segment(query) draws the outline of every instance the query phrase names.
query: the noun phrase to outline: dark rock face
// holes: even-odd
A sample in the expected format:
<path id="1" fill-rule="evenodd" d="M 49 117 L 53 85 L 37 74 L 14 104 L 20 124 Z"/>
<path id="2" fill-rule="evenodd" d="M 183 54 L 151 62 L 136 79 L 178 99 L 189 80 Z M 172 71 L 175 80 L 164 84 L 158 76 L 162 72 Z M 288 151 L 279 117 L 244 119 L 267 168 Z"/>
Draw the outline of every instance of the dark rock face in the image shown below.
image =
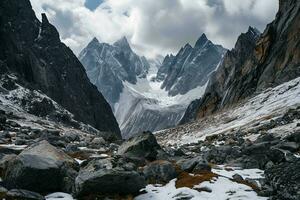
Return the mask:
<path id="1" fill-rule="evenodd" d="M 240 35 L 236 43 L 235 48 L 231 50 L 226 53 L 221 64 L 215 73 L 214 72 L 208 85 L 205 93 L 201 99 L 193 101 L 189 106 L 181 122 L 184 123 L 196 118 L 212 113 L 218 109 L 224 102 L 223 97 L 228 89 L 231 85 L 234 80 L 239 78 L 242 69 L 241 68 L 245 62 L 251 55 L 255 47 L 255 44 L 259 36 L 259 32 L 255 29 L 251 27 L 249 27 L 248 31 Z"/>
<path id="2" fill-rule="evenodd" d="M 76 193 L 78 197 L 82 197 L 91 195 L 104 194 L 137 194 L 146 184 L 144 177 L 135 171 L 128 170 L 121 166 L 116 166 L 112 161 L 108 160 L 92 160 L 88 165 L 81 169 L 77 178 L 76 179 Z"/>
<path id="3" fill-rule="evenodd" d="M 5 167 L 3 179 L 7 187 L 12 189 L 16 188 L 25 189 L 36 192 L 44 193 L 48 193 L 58 191 L 72 192 L 73 188 L 74 181 L 77 174 L 75 170 L 77 166 L 77 162 L 68 156 L 62 151 L 57 149 L 45 141 L 41 141 L 24 150 L 21 154 L 14 158 L 9 160 L 6 167 Z"/>
<path id="4" fill-rule="evenodd" d="M 155 136 L 150 132 L 145 132 L 140 135 L 131 138 L 125 142 L 120 146 L 118 150 L 118 154 L 126 157 L 135 158 L 144 158 L 144 159 L 152 161 L 156 159 L 158 152 L 161 148 L 157 142 Z"/>
<path id="5" fill-rule="evenodd" d="M 203 34 L 196 43 L 194 47 L 188 44 L 180 50 L 176 56 L 168 55 L 164 60 L 162 65 L 159 70 L 157 75 L 157 79 L 163 81 L 162 88 L 168 90 L 170 95 L 174 96 L 178 94 L 184 94 L 193 89 L 206 83 L 210 77 L 210 73 L 214 71 L 221 60 L 226 50 L 222 47 L 214 44 L 208 40 L 205 34 Z"/>
<path id="6" fill-rule="evenodd" d="M 60 41 L 58 33 L 54 26 L 50 24 L 46 16 L 42 15 L 42 24 L 36 17 L 28 0 L 12 1 L 5 0 L 0 2 L 0 18 L 1 22 L 0 29 L 0 39 L 1 43 L 0 50 L 0 58 L 3 68 L 2 72 L 7 73 L 13 73 L 17 76 L 19 84 L 31 89 L 40 90 L 75 115 L 75 119 L 91 125 L 101 131 L 106 131 L 113 132 L 120 137 L 120 132 L 116 121 L 109 106 L 103 97 L 97 90 L 97 88 L 90 83 L 83 67 L 71 50 Z M 39 110 L 33 109 L 33 112 L 41 113 Z"/>
<path id="7" fill-rule="evenodd" d="M 140 57 L 132 51 L 126 38 L 124 37 L 112 45 L 105 43 L 101 43 L 95 38 L 91 41 L 85 49 L 83 49 L 79 56 L 80 61 L 81 61 L 85 68 L 88 76 L 92 83 L 96 85 L 98 89 L 104 96 L 113 109 L 115 103 L 118 102 L 121 93 L 123 89 L 123 81 L 127 81 L 130 83 L 134 84 L 137 82 L 137 78 L 145 77 L 147 73 L 149 68 L 149 64 L 145 57 Z"/>
<path id="8" fill-rule="evenodd" d="M 288 0 L 286 1 L 280 1 L 280 8 L 275 20 L 267 26 L 264 32 L 260 37 L 256 34 L 247 43 L 241 34 L 235 48 L 227 53 L 222 64 L 219 69 L 215 74 L 203 98 L 193 103 L 187 111 L 182 123 L 187 122 L 194 119 L 206 116 L 220 109 L 233 104 L 242 99 L 248 97 L 269 87 L 272 87 L 293 79 L 300 75 L 300 53 L 299 49 L 300 42 L 299 38 L 300 14 L 299 10 L 300 6 L 300 1 Z M 249 29 L 245 36 L 250 35 L 253 29 Z"/>

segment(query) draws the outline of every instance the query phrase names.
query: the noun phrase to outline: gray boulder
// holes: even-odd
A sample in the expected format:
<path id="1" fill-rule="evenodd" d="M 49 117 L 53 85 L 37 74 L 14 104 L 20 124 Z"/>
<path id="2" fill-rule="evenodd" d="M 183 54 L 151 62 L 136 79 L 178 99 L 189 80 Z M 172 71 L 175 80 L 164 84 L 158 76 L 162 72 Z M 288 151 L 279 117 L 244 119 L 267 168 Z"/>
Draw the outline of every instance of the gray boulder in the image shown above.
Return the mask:
<path id="1" fill-rule="evenodd" d="M 5 198 L 7 200 L 45 200 L 45 198 L 41 195 L 37 193 L 25 190 L 17 189 L 12 189 L 7 192 Z"/>
<path id="2" fill-rule="evenodd" d="M 165 161 L 159 160 L 161 161 L 155 161 L 149 164 L 144 167 L 143 172 L 147 181 L 150 183 L 166 183 L 173 179 L 177 177 L 177 173 L 175 168 L 172 163 L 168 162 L 170 161 Z"/>
<path id="3" fill-rule="evenodd" d="M 197 156 L 197 157 L 190 159 L 179 160 L 177 163 L 183 171 L 190 172 L 208 171 L 211 171 L 211 167 L 207 161 L 203 156 Z"/>
<path id="4" fill-rule="evenodd" d="M 115 163 L 108 159 L 102 160 L 93 160 L 88 163 L 85 167 L 81 169 L 77 178 L 76 179 L 76 193 L 79 198 L 91 195 L 110 194 L 137 194 L 146 184 L 144 177 L 135 171 L 130 171 L 123 168 L 119 166 L 115 166 Z"/>
<path id="5" fill-rule="evenodd" d="M 77 174 L 75 170 L 74 170 L 78 165 L 75 160 L 67 155 L 62 151 L 57 149 L 46 141 L 42 141 L 33 145 L 26 149 L 20 154 L 13 159 L 9 160 L 5 169 L 3 178 L 6 185 L 9 189 L 24 189 L 36 192 L 43 193 L 58 191 L 71 192 L 73 187 L 75 178 Z"/>
<path id="6" fill-rule="evenodd" d="M 130 139 L 122 144 L 119 148 L 117 153 L 120 155 L 131 158 L 135 158 L 144 159 L 152 161 L 156 160 L 158 152 L 161 148 L 156 139 L 154 135 L 150 132 L 144 132 L 143 134 L 130 138 Z"/>

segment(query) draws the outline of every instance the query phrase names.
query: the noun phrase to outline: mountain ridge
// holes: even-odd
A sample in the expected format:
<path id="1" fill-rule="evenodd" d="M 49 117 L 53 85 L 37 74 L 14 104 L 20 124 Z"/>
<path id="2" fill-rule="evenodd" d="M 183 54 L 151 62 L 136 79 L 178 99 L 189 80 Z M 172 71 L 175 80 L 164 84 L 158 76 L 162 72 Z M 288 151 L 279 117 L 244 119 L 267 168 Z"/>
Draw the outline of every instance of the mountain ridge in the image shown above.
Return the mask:
<path id="1" fill-rule="evenodd" d="M 85 72 L 84 68 L 70 49 L 60 41 L 59 34 L 55 27 L 49 22 L 45 14 L 42 15 L 42 23 L 37 19 L 29 1 L 28 0 L 12 1 L 1 1 L 1 13 L 0 40 L 2 44 L 0 48 L 0 57 L 3 75 L 13 73 L 16 75 L 20 84 L 26 87 L 42 91 L 47 95 L 72 113 L 77 120 L 87 123 L 102 131 L 113 132 L 112 134 L 119 138 L 120 130 L 109 106 L 102 95 L 98 92 L 95 86 L 91 84 Z"/>
<path id="2" fill-rule="evenodd" d="M 210 87 L 201 99 L 192 103 L 186 113 L 181 123 L 189 122 L 189 121 L 209 115 L 225 107 L 233 104 L 256 93 L 258 93 L 269 87 L 273 87 L 277 85 L 297 77 L 300 75 L 299 65 L 300 65 L 298 57 L 300 53 L 299 48 L 300 42 L 297 36 L 299 33 L 299 27 L 300 15 L 299 13 L 300 5 L 299 1 L 287 0 L 289 1 L 279 1 L 280 7 L 275 19 L 272 23 L 268 24 L 263 34 L 259 37 L 249 55 L 244 59 L 244 63 L 235 72 L 235 67 L 230 66 L 230 61 L 226 63 L 226 57 L 223 66 L 224 72 L 220 70 L 215 76 L 219 78 L 215 78 L 210 85 L 215 85 Z M 231 71 L 236 78 L 229 77 L 227 80 L 220 78 L 224 76 L 226 70 Z M 247 45 L 237 42 L 236 48 L 240 49 L 249 47 Z M 226 82 L 228 83 L 225 89 L 223 85 Z"/>

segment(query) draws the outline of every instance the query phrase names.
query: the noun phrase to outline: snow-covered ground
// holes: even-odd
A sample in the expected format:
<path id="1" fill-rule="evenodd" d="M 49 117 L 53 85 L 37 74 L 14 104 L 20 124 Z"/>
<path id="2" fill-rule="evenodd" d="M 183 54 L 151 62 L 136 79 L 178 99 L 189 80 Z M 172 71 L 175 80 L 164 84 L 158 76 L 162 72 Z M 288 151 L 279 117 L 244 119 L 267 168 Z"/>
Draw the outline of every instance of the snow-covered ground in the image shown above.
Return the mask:
<path id="1" fill-rule="evenodd" d="M 215 168 L 211 171 L 217 175 L 217 177 L 213 177 L 211 181 L 206 181 L 194 186 L 192 189 L 187 187 L 176 188 L 175 184 L 177 179 L 171 180 L 168 184 L 164 185 L 151 185 L 153 184 L 147 185 L 145 189 L 141 189 L 144 194 L 142 194 L 134 198 L 134 200 L 176 200 L 180 199 L 203 200 L 266 200 L 269 198 L 258 196 L 256 192 L 250 187 L 244 184 L 238 183 L 232 180 L 232 176 L 235 174 L 239 174 L 241 176 L 245 179 L 248 178 L 254 180 L 258 180 L 263 178 L 263 171 L 258 169 L 241 169 L 230 167 L 230 171 L 228 170 L 229 166 L 215 166 Z M 60 192 L 46 195 L 46 200 L 75 200 L 71 195 Z M 206 191 L 201 191 L 204 187 Z"/>
<path id="2" fill-rule="evenodd" d="M 231 167 L 232 171 L 226 171 L 224 166 L 217 166 L 217 169 L 211 170 L 216 174 L 220 176 L 214 177 L 211 181 L 207 181 L 194 186 L 192 189 L 186 187 L 178 188 L 175 187 L 176 179 L 171 180 L 169 183 L 164 186 L 160 185 L 148 185 L 145 190 L 146 193 L 139 196 L 134 199 L 137 200 L 173 200 L 180 199 L 203 200 L 263 200 L 267 200 L 267 197 L 259 197 L 255 191 L 250 187 L 246 185 L 238 183 L 232 180 L 232 176 L 235 174 L 238 174 L 245 178 L 258 179 L 263 178 L 263 171 L 256 169 L 250 169 L 244 170 L 232 168 Z M 205 188 L 206 191 L 200 191 L 196 189 Z"/>
<path id="3" fill-rule="evenodd" d="M 22 104 L 23 100 L 28 98 L 32 101 L 41 101 L 45 98 L 50 101 L 51 101 L 55 108 L 55 111 L 63 114 L 67 114 L 71 119 L 74 115 L 62 107 L 56 102 L 44 94 L 39 91 L 32 91 L 17 84 L 15 85 L 19 86 L 14 90 L 10 91 L 6 91 L 4 88 L 0 87 L 0 109 L 8 113 L 13 113 L 16 117 L 9 120 L 15 122 L 21 126 L 25 127 L 29 127 L 32 129 L 44 130 L 45 129 L 57 129 L 61 130 L 61 133 L 64 134 L 67 132 L 75 132 L 81 135 L 86 135 L 91 133 L 89 132 L 99 132 L 89 125 L 84 124 L 80 122 L 76 122 L 80 125 L 80 129 L 76 129 L 68 125 L 52 120 L 47 117 L 38 117 L 32 114 L 28 113 L 28 108 L 26 104 L 24 105 Z M 22 150 L 28 146 L 24 145 L 6 144 L 1 144 L 0 147 L 10 148 L 16 150 Z M 13 131 L 11 134 L 15 134 Z"/>
<path id="4" fill-rule="evenodd" d="M 281 116 L 288 110 L 295 107 L 300 106 L 300 78 L 295 79 L 285 83 L 274 88 L 270 88 L 259 94 L 240 103 L 229 109 L 216 113 L 216 114 L 182 126 L 161 131 L 156 132 L 156 135 L 160 143 L 166 145 L 179 145 L 196 142 L 200 140 L 204 140 L 206 136 L 223 133 L 230 133 L 240 129 L 241 130 L 245 129 L 250 130 L 269 122 L 271 120 Z M 291 129 L 297 128 L 296 125 L 299 121 L 295 120 L 294 123 L 277 127 L 268 131 L 275 133 L 281 134 L 284 132 L 285 135 L 289 133 Z M 249 137 L 253 137 L 251 134 Z"/>

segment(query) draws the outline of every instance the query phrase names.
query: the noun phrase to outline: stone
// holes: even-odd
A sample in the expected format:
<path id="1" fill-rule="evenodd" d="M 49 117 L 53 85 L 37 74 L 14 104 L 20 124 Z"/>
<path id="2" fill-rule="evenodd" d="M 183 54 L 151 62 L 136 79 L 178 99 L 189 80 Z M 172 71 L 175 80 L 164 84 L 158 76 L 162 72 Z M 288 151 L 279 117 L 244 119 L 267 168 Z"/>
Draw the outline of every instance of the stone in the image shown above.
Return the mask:
<path id="1" fill-rule="evenodd" d="M 284 150 L 287 150 L 291 152 L 296 152 L 298 151 L 300 147 L 300 143 L 292 142 L 282 142 L 277 145 L 272 148 L 276 148 Z"/>
<path id="2" fill-rule="evenodd" d="M 150 163 L 144 167 L 143 172 L 147 181 L 152 184 L 161 183 L 167 183 L 171 180 L 177 177 L 177 173 L 175 168 L 173 164 L 172 163 L 168 161 L 159 160 Z"/>
<path id="3" fill-rule="evenodd" d="M 71 131 L 67 131 L 63 133 L 63 135 L 64 139 L 68 142 L 71 142 L 80 141 L 80 138 L 78 134 Z"/>
<path id="4" fill-rule="evenodd" d="M 189 172 L 189 173 L 193 172 L 210 171 L 211 171 L 211 167 L 207 161 L 203 156 L 198 156 L 194 158 L 181 160 L 177 162 L 177 163 L 183 171 Z"/>
<path id="5" fill-rule="evenodd" d="M 78 166 L 77 162 L 62 151 L 57 149 L 46 141 L 41 141 L 29 147 L 21 152 L 18 156 L 13 159 L 10 159 L 5 169 L 3 179 L 8 189 L 24 189 L 36 192 L 43 193 L 58 191 L 71 192 L 73 189 L 65 190 L 66 186 L 66 180 L 72 189 L 72 184 L 74 185 L 75 178 L 77 174 L 75 170 Z"/>
<path id="6" fill-rule="evenodd" d="M 142 159 L 144 159 L 152 161 L 156 160 L 157 154 L 158 154 L 158 150 L 161 150 L 161 148 L 157 142 L 155 136 L 150 132 L 144 132 L 144 133 L 131 138 L 123 143 L 119 148 L 117 154 L 120 155 L 127 157 Z"/>
<path id="7" fill-rule="evenodd" d="M 234 174 L 232 177 L 234 181 L 240 182 L 244 180 L 242 176 L 238 174 Z"/>
<path id="8" fill-rule="evenodd" d="M 123 195 L 130 194 L 136 194 L 146 185 L 145 178 L 135 171 L 128 171 L 121 167 L 115 166 L 108 158 L 103 160 L 93 160 L 89 162 L 86 166 L 81 169 L 76 180 L 76 193 L 77 197 L 82 198 L 86 196 L 92 195 L 103 194 L 119 194 Z"/>
<path id="9" fill-rule="evenodd" d="M 91 141 L 91 142 L 89 146 L 91 146 L 93 148 L 99 148 L 105 145 L 106 143 L 106 141 L 101 137 L 97 137 L 95 138 Z"/>
<path id="10" fill-rule="evenodd" d="M 9 190 L 6 194 L 5 199 L 10 200 L 45 200 L 45 198 L 41 195 L 37 193 L 31 191 L 19 189 L 11 189 L 13 190 Z"/>

